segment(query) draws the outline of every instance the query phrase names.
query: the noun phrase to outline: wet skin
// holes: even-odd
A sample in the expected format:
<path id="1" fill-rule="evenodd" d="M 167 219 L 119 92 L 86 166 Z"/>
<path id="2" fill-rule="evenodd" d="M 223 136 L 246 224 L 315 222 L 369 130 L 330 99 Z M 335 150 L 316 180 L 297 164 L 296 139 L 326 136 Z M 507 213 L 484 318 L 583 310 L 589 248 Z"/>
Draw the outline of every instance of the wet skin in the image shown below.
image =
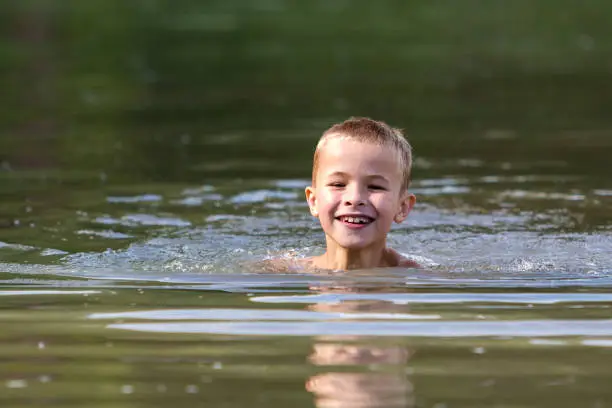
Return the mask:
<path id="1" fill-rule="evenodd" d="M 328 139 L 321 149 L 315 184 L 306 189 L 306 196 L 312 215 L 318 217 L 326 237 L 326 252 L 321 256 L 309 259 L 314 267 L 328 269 L 349 269 L 390 266 L 401 266 L 405 260 L 394 251 L 386 247 L 386 238 L 393 222 L 400 223 L 405 220 L 415 203 L 415 197 L 406 190 L 403 180 L 401 163 L 397 152 L 390 147 L 356 141 L 342 136 Z"/>

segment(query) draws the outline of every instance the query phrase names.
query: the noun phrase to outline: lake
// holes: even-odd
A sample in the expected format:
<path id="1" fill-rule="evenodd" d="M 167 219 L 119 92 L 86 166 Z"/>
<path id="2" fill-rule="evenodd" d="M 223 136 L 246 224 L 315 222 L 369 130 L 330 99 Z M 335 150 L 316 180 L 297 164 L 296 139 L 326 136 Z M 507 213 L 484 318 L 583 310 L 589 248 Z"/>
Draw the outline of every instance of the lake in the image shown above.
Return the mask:
<path id="1" fill-rule="evenodd" d="M 540 2 L 418 2 L 316 1 L 300 4 L 282 0 L 113 2 L 94 0 L 84 2 L 0 4 L 0 102 L 0 404 L 13 407 L 269 407 L 612 407 L 612 255 L 612 117 L 612 46 L 605 1 L 559 1 L 554 7 Z M 408 219 L 390 232 L 390 246 L 419 260 L 425 268 L 282 274 L 259 273 L 250 266 L 265 258 L 321 254 L 325 239 L 304 200 L 315 142 L 325 128 L 352 115 L 367 115 L 405 129 L 415 153 L 412 190 L 419 201 Z"/>

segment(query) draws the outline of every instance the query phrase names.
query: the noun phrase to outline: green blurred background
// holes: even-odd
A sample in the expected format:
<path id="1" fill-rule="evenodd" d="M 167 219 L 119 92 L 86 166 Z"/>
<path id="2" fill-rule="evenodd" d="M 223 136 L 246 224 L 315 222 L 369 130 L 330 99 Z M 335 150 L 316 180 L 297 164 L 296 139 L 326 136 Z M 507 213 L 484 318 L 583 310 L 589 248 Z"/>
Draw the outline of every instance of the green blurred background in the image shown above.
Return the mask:
<path id="1" fill-rule="evenodd" d="M 607 165 L 611 146 L 612 78 L 612 4 L 604 0 L 512 1 L 488 0 L 319 0 L 301 1 L 279 0 L 116 0 L 8 1 L 0 3 L 0 157 L 2 178 L 78 180 L 87 185 L 111 181 L 115 183 L 142 181 L 205 181 L 209 178 L 308 177 L 313 145 L 321 132 L 332 123 L 354 115 L 370 116 L 406 129 L 418 157 L 443 159 L 457 157 L 490 160 L 547 159 L 577 164 L 567 171 L 595 173 Z"/>

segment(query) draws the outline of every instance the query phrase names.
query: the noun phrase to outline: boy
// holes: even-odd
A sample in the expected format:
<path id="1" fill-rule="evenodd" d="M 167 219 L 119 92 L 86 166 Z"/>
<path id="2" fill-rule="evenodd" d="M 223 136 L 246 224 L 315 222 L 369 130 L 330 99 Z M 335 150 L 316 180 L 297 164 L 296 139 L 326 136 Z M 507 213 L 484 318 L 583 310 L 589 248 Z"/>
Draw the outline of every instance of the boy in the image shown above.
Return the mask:
<path id="1" fill-rule="evenodd" d="M 386 238 L 393 222 L 400 223 L 405 220 L 415 204 L 416 197 L 407 191 L 410 181 L 412 160 L 411 147 L 400 130 L 392 128 L 385 123 L 367 118 L 350 118 L 344 122 L 334 125 L 322 135 L 315 150 L 312 175 L 312 185 L 305 189 L 306 197 L 312 215 L 318 218 L 325 234 L 326 250 L 324 254 L 299 261 L 304 266 L 319 269 L 343 270 L 398 266 L 409 267 L 419 267 L 416 263 L 403 257 L 396 251 L 386 246 Z"/>

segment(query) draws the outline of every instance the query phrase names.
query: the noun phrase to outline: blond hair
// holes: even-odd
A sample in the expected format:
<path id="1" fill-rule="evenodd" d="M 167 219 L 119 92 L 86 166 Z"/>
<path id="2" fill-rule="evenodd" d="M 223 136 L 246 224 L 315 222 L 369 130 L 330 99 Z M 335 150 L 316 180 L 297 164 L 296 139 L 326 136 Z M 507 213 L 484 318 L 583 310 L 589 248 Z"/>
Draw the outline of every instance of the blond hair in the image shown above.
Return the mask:
<path id="1" fill-rule="evenodd" d="M 316 175 L 318 168 L 320 151 L 325 143 L 332 138 L 337 137 L 343 137 L 360 142 L 388 146 L 398 153 L 403 177 L 403 185 L 408 189 L 411 179 L 412 153 L 412 147 L 403 134 L 401 129 L 394 128 L 383 122 L 363 117 L 352 117 L 345 121 L 334 125 L 324 132 L 319 141 L 316 147 L 313 160 L 312 181 L 314 186 L 316 183 Z"/>

